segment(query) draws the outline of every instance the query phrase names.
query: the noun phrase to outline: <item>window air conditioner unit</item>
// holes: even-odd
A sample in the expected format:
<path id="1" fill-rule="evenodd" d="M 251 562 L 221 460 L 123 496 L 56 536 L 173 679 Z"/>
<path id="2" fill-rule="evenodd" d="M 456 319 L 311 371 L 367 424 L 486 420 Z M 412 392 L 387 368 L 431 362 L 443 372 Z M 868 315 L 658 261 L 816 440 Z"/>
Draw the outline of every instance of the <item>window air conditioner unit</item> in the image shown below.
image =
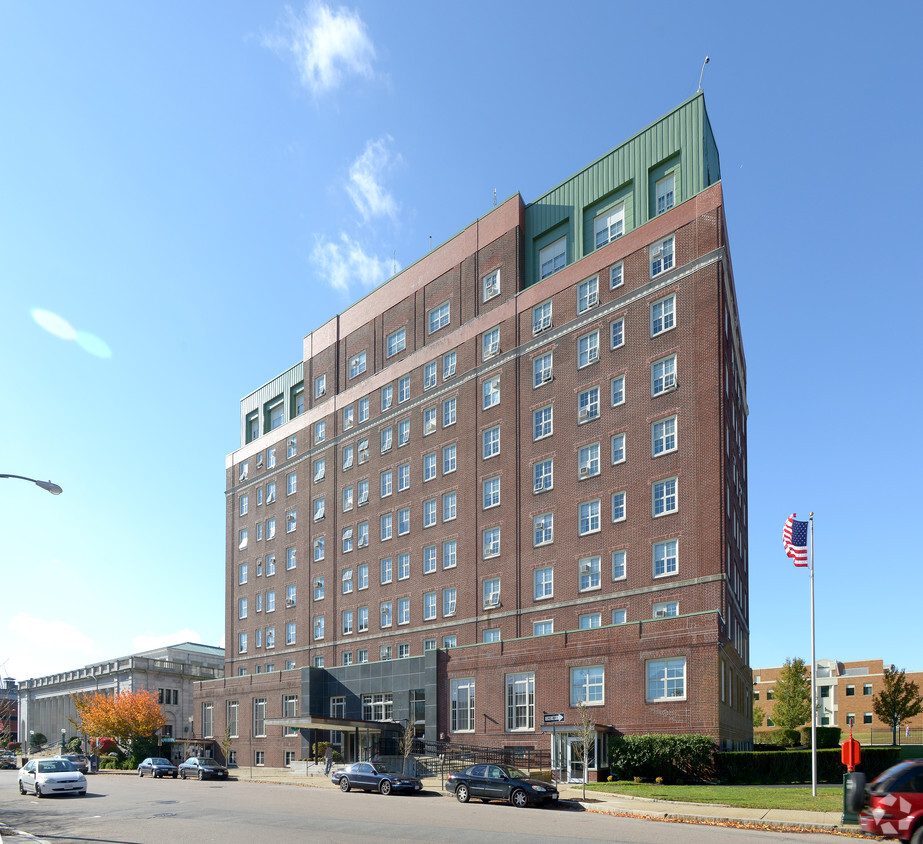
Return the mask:
<path id="1" fill-rule="evenodd" d="M 293 599 L 286 599 L 286 607 L 289 608 L 295 606 L 295 600 Z M 271 646 L 271 644 L 269 640 L 267 640 L 267 647 Z"/>
<path id="2" fill-rule="evenodd" d="M 667 611 L 665 610 L 657 610 L 659 611 L 655 612 L 654 617 L 657 618 L 667 617 Z"/>
<path id="3" fill-rule="evenodd" d="M 662 244 L 660 244 L 652 250 L 650 254 L 651 258 L 659 258 L 662 254 Z"/>
<path id="4" fill-rule="evenodd" d="M 545 523 L 544 519 L 540 519 L 536 521 L 535 525 L 537 529 L 544 529 L 545 525 Z"/>
<path id="5" fill-rule="evenodd" d="M 360 464 L 367 462 L 369 458 L 369 454 L 368 450 L 359 450 L 359 460 Z"/>
<path id="6" fill-rule="evenodd" d="M 589 417 L 589 409 L 587 408 L 583 408 L 579 410 L 579 419 L 585 419 Z"/>
<path id="7" fill-rule="evenodd" d="M 580 477 L 586 477 L 590 475 L 590 471 L 589 467 L 582 467 L 579 469 L 579 473 Z"/>
<path id="8" fill-rule="evenodd" d="M 586 574 L 584 573 L 589 573 L 592 571 L 592 567 L 590 563 L 584 563 L 580 565 L 580 572 Z"/>

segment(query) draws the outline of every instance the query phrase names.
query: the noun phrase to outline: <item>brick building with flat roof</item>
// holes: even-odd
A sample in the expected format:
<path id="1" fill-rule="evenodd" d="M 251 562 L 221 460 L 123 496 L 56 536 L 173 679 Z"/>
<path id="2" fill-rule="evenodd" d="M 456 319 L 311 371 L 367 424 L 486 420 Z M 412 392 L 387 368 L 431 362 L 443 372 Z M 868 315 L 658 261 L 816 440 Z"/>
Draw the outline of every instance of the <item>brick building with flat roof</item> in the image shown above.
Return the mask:
<path id="1" fill-rule="evenodd" d="M 301 361 L 241 400 L 241 446 L 227 457 L 226 674 L 221 682 L 199 684 L 196 697 L 217 738 L 229 728 L 235 760 L 276 766 L 307 756 L 313 730 L 335 729 L 347 759 L 373 753 L 383 722 L 412 722 L 421 738 L 472 745 L 548 749 L 553 742 L 542 713 L 563 713 L 555 733 L 557 759 L 576 777 L 577 703 L 586 702 L 598 734 L 592 771 L 604 770 L 609 733 L 707 733 L 727 748 L 747 748 L 752 741 L 747 556 L 746 373 L 716 148 L 701 92 L 533 202 L 511 197 L 305 338 Z"/>

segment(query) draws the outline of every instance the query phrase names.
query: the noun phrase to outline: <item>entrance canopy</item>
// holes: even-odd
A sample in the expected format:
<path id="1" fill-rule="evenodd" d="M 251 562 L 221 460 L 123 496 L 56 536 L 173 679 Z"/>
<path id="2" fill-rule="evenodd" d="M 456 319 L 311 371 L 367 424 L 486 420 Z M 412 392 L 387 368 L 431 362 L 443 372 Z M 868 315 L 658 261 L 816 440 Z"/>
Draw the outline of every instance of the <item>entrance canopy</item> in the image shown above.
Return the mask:
<path id="1" fill-rule="evenodd" d="M 401 728 L 401 723 L 389 721 L 383 722 L 307 715 L 276 718 L 266 718 L 264 723 L 268 726 L 279 726 L 298 729 L 310 729 L 332 731 L 339 731 L 360 730 L 379 734 L 383 732 Z"/>

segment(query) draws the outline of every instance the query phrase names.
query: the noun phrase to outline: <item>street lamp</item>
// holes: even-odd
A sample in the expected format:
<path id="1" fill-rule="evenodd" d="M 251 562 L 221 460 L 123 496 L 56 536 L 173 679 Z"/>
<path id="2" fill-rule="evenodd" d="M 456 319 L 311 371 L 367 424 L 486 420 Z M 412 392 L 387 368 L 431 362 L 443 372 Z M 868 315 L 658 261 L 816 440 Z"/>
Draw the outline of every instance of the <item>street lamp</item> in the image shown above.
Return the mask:
<path id="1" fill-rule="evenodd" d="M 61 732 L 61 748 L 62 756 L 65 752 L 66 748 L 66 729 L 62 727 Z"/>
<path id="2" fill-rule="evenodd" d="M 9 478 L 26 480 L 33 483 L 54 495 L 58 495 L 62 493 L 62 488 L 58 485 L 50 481 L 42 481 L 32 478 L 11 474 L 0 474 L 0 478 Z"/>

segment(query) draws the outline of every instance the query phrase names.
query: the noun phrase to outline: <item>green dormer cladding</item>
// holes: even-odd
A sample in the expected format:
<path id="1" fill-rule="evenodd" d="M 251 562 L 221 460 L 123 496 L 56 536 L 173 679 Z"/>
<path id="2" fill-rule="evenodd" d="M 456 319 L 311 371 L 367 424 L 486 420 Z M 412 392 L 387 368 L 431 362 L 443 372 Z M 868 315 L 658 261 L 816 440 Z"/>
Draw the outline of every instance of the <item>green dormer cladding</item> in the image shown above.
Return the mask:
<path id="1" fill-rule="evenodd" d="M 527 206 L 526 219 L 525 287 L 530 286 L 688 199 L 720 180 L 719 156 L 705 107 L 704 93 L 698 93 L 657 121 Z"/>

